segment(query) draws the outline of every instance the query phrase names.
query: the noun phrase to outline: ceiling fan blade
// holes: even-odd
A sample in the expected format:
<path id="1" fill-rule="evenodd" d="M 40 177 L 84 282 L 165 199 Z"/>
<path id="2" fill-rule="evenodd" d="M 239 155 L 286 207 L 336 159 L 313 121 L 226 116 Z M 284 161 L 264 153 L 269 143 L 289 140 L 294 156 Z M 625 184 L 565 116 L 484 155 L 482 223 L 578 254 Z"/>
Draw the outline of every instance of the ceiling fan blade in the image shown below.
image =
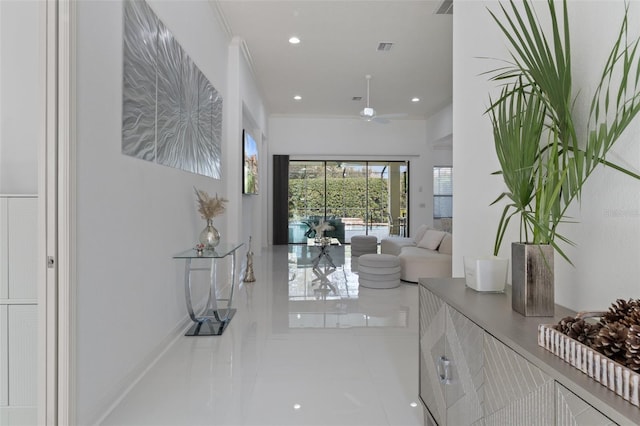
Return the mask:
<path id="1" fill-rule="evenodd" d="M 406 113 L 396 113 L 392 114 L 382 114 L 375 116 L 378 118 L 399 118 L 406 117 L 409 115 Z"/>
<path id="2" fill-rule="evenodd" d="M 375 110 L 371 107 L 370 102 L 370 85 L 371 75 L 365 75 L 367 87 L 366 107 L 360 112 L 360 116 L 363 120 L 368 121 L 374 121 L 378 123 L 389 123 L 391 118 L 398 118 L 405 117 L 409 114 L 404 113 L 388 114 L 377 115 Z"/>

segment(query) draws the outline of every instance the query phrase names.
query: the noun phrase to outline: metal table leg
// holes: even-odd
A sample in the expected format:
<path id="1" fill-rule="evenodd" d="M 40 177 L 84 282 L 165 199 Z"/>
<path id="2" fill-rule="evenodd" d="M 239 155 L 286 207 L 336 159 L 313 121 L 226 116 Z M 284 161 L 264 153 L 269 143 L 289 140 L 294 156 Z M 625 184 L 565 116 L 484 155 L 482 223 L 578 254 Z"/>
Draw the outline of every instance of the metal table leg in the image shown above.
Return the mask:
<path id="1" fill-rule="evenodd" d="M 211 264 L 210 268 L 191 268 L 192 258 L 185 259 L 185 296 L 187 308 L 190 318 L 195 324 L 187 331 L 186 336 L 221 335 L 237 310 L 231 308 L 235 286 L 236 277 L 235 252 L 231 256 L 231 262 L 232 274 L 230 294 L 229 299 L 217 299 L 216 273 L 217 269 L 217 259 L 211 259 Z M 201 271 L 206 270 L 210 271 L 210 282 L 208 299 L 204 309 L 200 316 L 196 316 L 193 309 L 191 293 L 191 273 L 194 271 Z M 218 300 L 227 302 L 225 309 L 218 309 Z"/>
<path id="2" fill-rule="evenodd" d="M 313 263 L 314 268 L 317 268 L 319 264 L 323 257 L 325 257 L 325 258 L 330 265 L 334 268 L 336 268 L 336 267 L 329 253 L 329 249 L 330 247 L 331 246 L 327 245 L 325 246 L 319 246 L 317 247 L 321 250 L 320 251 L 317 257 L 313 259 L 312 265 Z"/>

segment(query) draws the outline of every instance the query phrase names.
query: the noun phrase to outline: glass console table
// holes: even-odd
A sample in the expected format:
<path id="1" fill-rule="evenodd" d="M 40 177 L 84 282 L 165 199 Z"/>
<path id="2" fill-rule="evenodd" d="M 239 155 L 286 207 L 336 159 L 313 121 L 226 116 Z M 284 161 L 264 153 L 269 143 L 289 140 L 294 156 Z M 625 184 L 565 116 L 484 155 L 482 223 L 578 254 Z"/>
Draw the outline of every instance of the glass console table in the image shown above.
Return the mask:
<path id="1" fill-rule="evenodd" d="M 307 243 L 308 247 L 318 247 L 319 251 L 318 255 L 312 261 L 314 268 L 317 268 L 320 262 L 324 258 L 328 262 L 331 267 L 336 268 L 336 266 L 333 261 L 329 253 L 331 245 L 340 246 L 342 245 L 337 238 L 324 237 L 324 238 L 315 239 L 313 238 L 308 238 Z"/>
<path id="2" fill-rule="evenodd" d="M 244 243 L 221 243 L 213 250 L 204 250 L 199 252 L 195 249 L 190 249 L 174 255 L 173 259 L 185 259 L 185 296 L 188 313 L 194 324 L 187 332 L 185 336 L 199 336 L 222 335 L 237 310 L 231 308 L 236 280 L 236 252 Z M 191 292 L 191 274 L 195 271 L 209 271 L 210 277 L 210 283 L 208 299 L 204 309 L 199 317 L 194 313 Z M 217 279 L 216 274 L 217 262 L 227 256 L 231 256 L 231 287 L 228 299 L 217 299 Z M 211 263 L 209 267 L 196 267 L 191 265 L 194 259 L 208 259 Z M 217 306 L 219 301 L 226 302 L 226 306 L 222 309 Z"/>

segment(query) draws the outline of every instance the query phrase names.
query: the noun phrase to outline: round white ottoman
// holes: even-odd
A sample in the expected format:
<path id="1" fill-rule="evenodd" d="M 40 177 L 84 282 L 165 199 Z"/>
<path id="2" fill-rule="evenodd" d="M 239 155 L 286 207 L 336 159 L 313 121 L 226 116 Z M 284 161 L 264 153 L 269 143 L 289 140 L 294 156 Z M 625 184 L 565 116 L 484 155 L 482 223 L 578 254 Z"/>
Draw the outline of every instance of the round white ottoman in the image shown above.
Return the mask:
<path id="1" fill-rule="evenodd" d="M 356 235 L 351 237 L 351 255 L 357 257 L 366 254 L 377 253 L 378 248 L 377 245 L 377 237 L 373 235 Z"/>
<path id="2" fill-rule="evenodd" d="M 359 285 L 364 287 L 380 289 L 386 289 L 398 287 L 400 284 L 401 269 L 400 262 L 397 256 L 386 254 L 364 254 L 359 257 L 358 262 Z"/>

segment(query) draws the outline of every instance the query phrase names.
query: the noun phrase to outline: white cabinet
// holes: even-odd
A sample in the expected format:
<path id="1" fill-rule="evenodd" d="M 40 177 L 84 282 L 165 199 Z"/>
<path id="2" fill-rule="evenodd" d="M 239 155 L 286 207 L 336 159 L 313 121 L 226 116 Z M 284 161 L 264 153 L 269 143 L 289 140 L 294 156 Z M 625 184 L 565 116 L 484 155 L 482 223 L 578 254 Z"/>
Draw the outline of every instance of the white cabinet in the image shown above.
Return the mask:
<path id="1" fill-rule="evenodd" d="M 7 420 L 10 425 L 20 422 L 11 420 L 21 416 L 26 407 L 35 407 L 37 395 L 37 284 L 37 198 L 20 196 L 1 196 L 0 201 L 0 420 Z"/>
<path id="2" fill-rule="evenodd" d="M 429 411 L 425 417 L 436 424 L 472 425 L 481 420 L 483 415 L 482 400 L 483 330 L 458 312 L 448 306 L 424 287 L 420 287 L 420 360 L 419 364 L 420 378 L 420 395 Z"/>
<path id="3" fill-rule="evenodd" d="M 478 293 L 465 287 L 462 279 L 426 279 L 419 282 L 419 393 L 424 409 L 426 426 L 462 425 L 505 426 L 521 425 L 526 426 L 599 426 L 621 424 L 640 424 L 640 410 L 604 388 L 537 345 L 537 325 L 542 321 L 553 323 L 571 312 L 556 305 L 556 318 L 527 318 L 511 311 L 510 295 Z"/>

